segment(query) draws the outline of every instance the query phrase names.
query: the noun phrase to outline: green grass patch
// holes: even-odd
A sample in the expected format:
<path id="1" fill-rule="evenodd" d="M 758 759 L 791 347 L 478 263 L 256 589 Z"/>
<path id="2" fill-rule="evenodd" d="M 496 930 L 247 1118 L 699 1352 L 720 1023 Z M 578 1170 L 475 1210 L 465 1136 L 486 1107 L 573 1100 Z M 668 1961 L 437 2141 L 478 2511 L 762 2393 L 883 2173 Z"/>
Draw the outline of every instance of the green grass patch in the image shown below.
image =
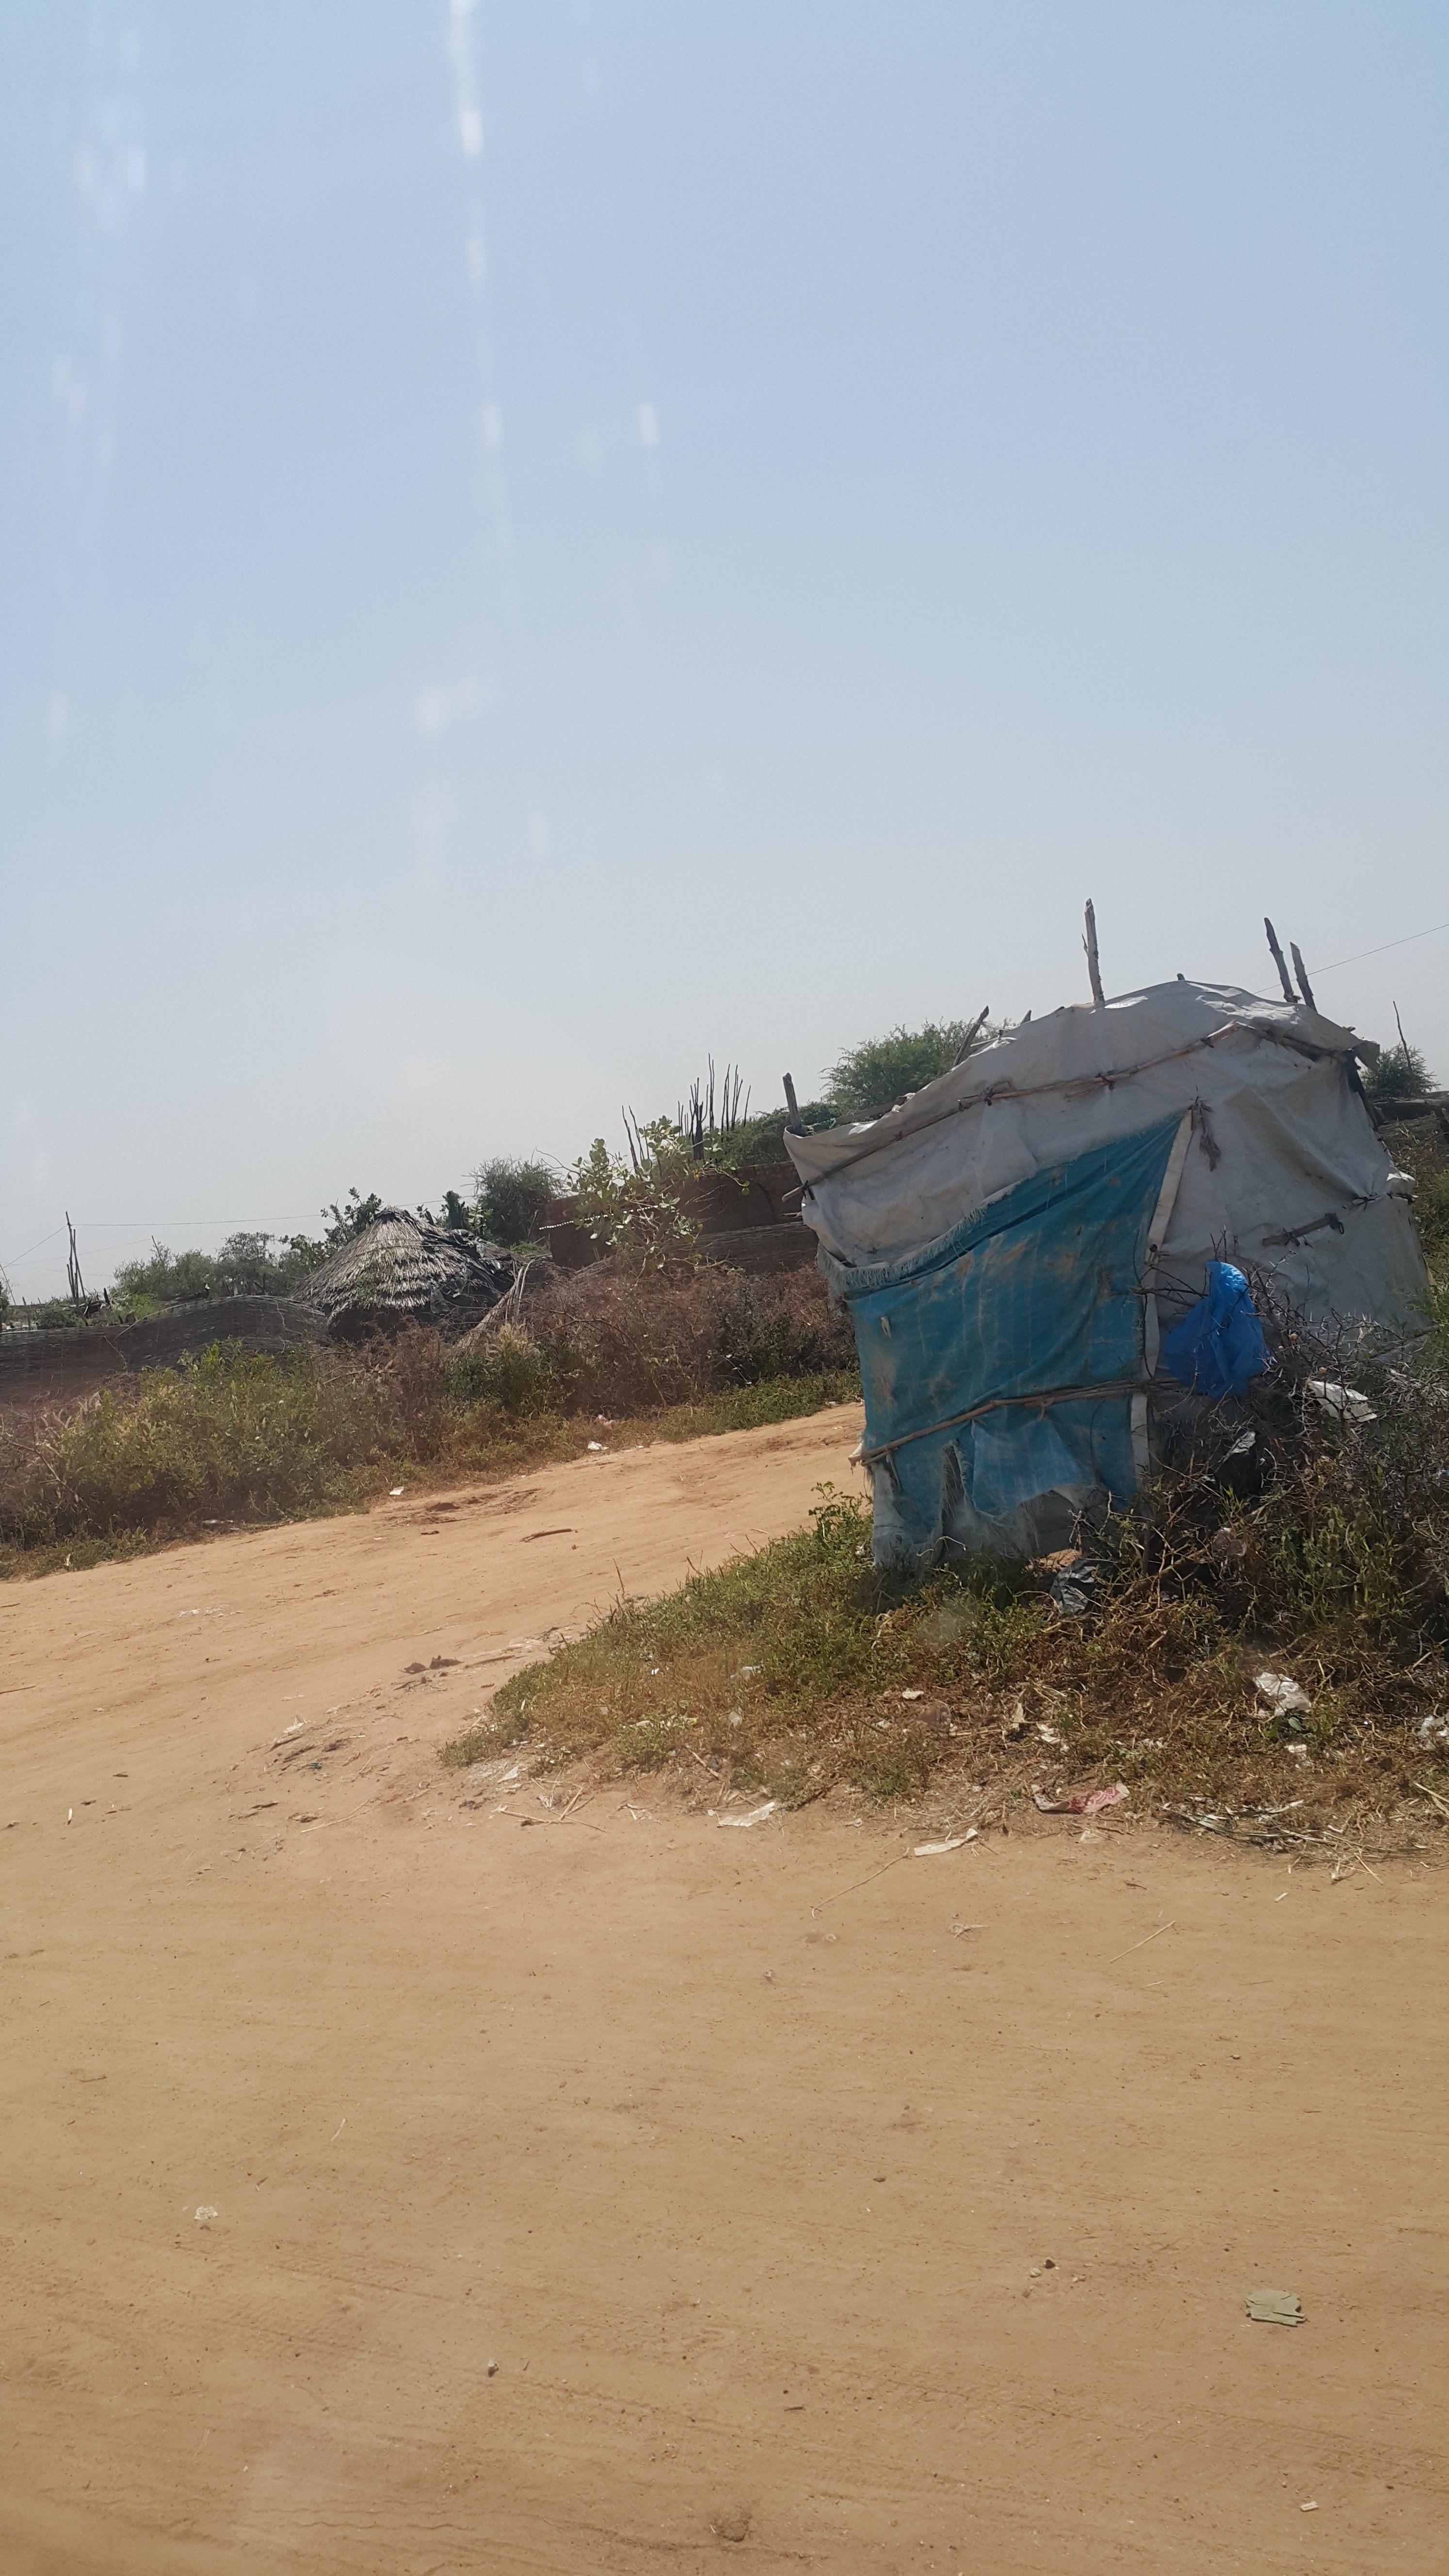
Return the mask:
<path id="1" fill-rule="evenodd" d="M 956 1682 L 965 1659 L 984 1680 L 999 1684 L 1015 1667 L 1042 1621 L 1041 1605 L 987 1571 L 943 1575 L 908 1594 L 870 1564 L 870 1515 L 859 1502 L 826 1486 L 807 1530 L 689 1581 L 657 1602 L 622 1601 L 581 1639 L 503 1686 L 487 1719 L 444 1753 L 449 1764 L 466 1764 L 528 1739 L 550 1762 L 599 1751 L 623 1771 L 686 1761 L 721 1782 L 762 1786 L 786 1803 L 799 1804 L 844 1780 L 883 1796 L 912 1793 L 924 1784 L 942 1751 L 942 1711 L 901 1700 L 904 1687 L 935 1695 Z"/>
<path id="2" fill-rule="evenodd" d="M 747 1790 L 796 1806 L 840 1788 L 881 1800 L 972 1794 L 978 1810 L 1023 1808 L 1035 1783 L 1048 1795 L 1121 1781 L 1132 1794 L 1128 1814 L 1165 1808 L 1285 1849 L 1315 1839 L 1331 1853 L 1398 1816 L 1400 1841 L 1441 1829 L 1435 1795 L 1449 1808 L 1449 1622 L 1444 1549 L 1449 1502 L 1406 1519 L 1422 1448 L 1407 1462 L 1389 1424 L 1374 1450 L 1358 1435 L 1297 1459 L 1297 1472 L 1249 1507 L 1231 1504 L 1208 1479 L 1170 1478 L 1097 1541 L 1098 1606 L 1088 1618 L 1060 1617 L 1049 1594 L 1050 1568 L 963 1565 L 911 1585 L 871 1565 L 869 1508 L 824 1486 L 808 1529 L 687 1582 L 658 1601 L 622 1600 L 581 1638 L 501 1686 L 486 1717 L 442 1755 L 460 1767 L 524 1746 L 540 1771 L 589 1756 L 612 1774 L 665 1770 L 701 1805 Z M 1276 1717 L 1254 1686 L 1265 1667 L 1298 1678 L 1313 1704 L 1307 1718 Z"/>

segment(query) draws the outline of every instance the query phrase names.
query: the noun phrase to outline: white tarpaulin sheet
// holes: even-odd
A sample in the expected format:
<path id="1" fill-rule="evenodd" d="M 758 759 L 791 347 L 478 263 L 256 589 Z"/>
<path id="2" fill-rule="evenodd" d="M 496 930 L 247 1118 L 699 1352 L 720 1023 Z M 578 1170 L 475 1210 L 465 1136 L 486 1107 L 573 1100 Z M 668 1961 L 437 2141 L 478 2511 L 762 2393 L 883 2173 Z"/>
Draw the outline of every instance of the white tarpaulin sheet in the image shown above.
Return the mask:
<path id="1" fill-rule="evenodd" d="M 1269 1275 L 1310 1318 L 1339 1316 L 1410 1328 L 1426 1285 L 1420 1245 L 1405 1204 L 1385 1192 L 1390 1163 L 1352 1073 L 1355 1034 L 1302 1007 L 1266 1001 L 1236 989 L 1176 980 L 1093 1007 L 1068 1007 L 1013 1031 L 870 1126 L 785 1138 L 805 1187 L 803 1214 L 829 1252 L 849 1266 L 896 1260 L 945 1235 L 972 1210 L 1056 1160 L 1142 1129 L 1178 1109 L 1197 1113 L 1161 1255 L 1161 1295 L 1190 1303 L 1202 1293 L 1207 1261 L 1218 1257 Z"/>

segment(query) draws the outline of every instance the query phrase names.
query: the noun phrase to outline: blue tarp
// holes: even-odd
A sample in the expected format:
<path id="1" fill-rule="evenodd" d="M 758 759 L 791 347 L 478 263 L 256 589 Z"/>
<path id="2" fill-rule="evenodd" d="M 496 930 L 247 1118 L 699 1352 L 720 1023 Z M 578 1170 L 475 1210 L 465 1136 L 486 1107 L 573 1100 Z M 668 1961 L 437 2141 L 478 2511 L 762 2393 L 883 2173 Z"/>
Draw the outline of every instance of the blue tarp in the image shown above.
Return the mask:
<path id="1" fill-rule="evenodd" d="M 1161 1365 L 1189 1387 L 1213 1400 L 1241 1394 L 1249 1381 L 1266 1370 L 1269 1364 L 1265 1338 L 1254 1307 L 1248 1281 L 1241 1270 L 1223 1261 L 1209 1262 L 1207 1292 L 1162 1341 Z"/>
<path id="2" fill-rule="evenodd" d="M 930 1559 L 946 1536 L 963 1534 L 981 1544 L 983 1523 L 1006 1531 L 1020 1508 L 1056 1487 L 1101 1488 L 1122 1499 L 1136 1489 L 1129 1393 L 1083 1394 L 1042 1407 L 998 1404 L 967 1423 L 958 1418 L 997 1399 L 1145 1384 L 1143 1283 L 1149 1228 L 1179 1125 L 1177 1117 L 1043 1169 L 973 1213 L 939 1241 L 895 1263 L 853 1268 L 821 1253 L 827 1279 L 852 1310 L 867 1405 L 865 1450 L 888 1453 L 876 1471 L 876 1558 Z"/>

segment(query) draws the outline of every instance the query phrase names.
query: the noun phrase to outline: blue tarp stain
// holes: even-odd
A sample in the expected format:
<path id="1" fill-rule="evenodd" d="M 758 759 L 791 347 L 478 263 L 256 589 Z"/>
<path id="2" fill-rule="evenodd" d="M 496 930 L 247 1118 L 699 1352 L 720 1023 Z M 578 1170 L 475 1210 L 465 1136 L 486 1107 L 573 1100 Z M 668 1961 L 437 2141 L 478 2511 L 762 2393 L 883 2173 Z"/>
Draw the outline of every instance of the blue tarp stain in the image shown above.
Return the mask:
<path id="1" fill-rule="evenodd" d="M 1268 1369 L 1269 1361 L 1264 1335 L 1254 1307 L 1248 1282 L 1241 1270 L 1223 1261 L 1209 1262 L 1207 1292 L 1162 1341 L 1160 1364 L 1194 1391 L 1215 1400 L 1242 1393 L 1248 1382 Z"/>
<path id="2" fill-rule="evenodd" d="M 1149 1228 L 1180 1122 L 1176 1114 L 1151 1128 L 1043 1168 L 967 1218 L 940 1240 L 894 1263 L 852 1268 L 822 1251 L 821 1268 L 852 1312 L 864 1384 L 867 1451 L 899 1443 L 877 1475 L 877 1557 L 930 1559 L 949 1533 L 955 1500 L 970 1507 L 958 1518 L 979 1536 L 981 1522 L 1001 1524 L 1052 1487 L 1101 1488 L 1123 1500 L 1136 1488 L 1129 1395 L 1082 1395 L 1041 1410 L 1014 1404 L 946 1429 L 952 1418 L 995 1399 L 1145 1380 L 1143 1286 Z M 890 1510 L 882 1512 L 881 1472 L 890 1482 Z"/>

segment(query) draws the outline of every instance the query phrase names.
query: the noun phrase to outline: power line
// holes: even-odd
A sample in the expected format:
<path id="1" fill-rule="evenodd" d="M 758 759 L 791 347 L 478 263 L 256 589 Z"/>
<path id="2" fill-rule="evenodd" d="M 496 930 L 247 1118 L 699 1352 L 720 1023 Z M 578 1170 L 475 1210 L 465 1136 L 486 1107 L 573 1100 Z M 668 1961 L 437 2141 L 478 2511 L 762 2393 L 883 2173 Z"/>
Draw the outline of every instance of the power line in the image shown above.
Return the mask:
<path id="1" fill-rule="evenodd" d="M 1355 956 L 1324 966 L 1317 966 L 1310 971 L 1315 975 L 1320 975 L 1383 953 L 1402 945 L 1411 944 L 1421 938 L 1440 934 L 1449 929 L 1449 921 L 1383 944 L 1366 952 L 1360 952 Z"/>
<path id="2" fill-rule="evenodd" d="M 42 1248 L 52 1240 L 59 1236 L 63 1229 L 58 1227 L 20 1255 L 6 1257 L 8 1262 L 18 1262 L 28 1258 L 30 1254 Z"/>
<path id="3" fill-rule="evenodd" d="M 147 1230 L 158 1225 L 173 1226 L 191 1225 L 212 1228 L 230 1225 L 242 1230 L 262 1230 L 260 1220 L 212 1220 L 191 1218 L 163 1220 L 76 1220 L 77 1224 L 85 1226 L 87 1230 Z M 302 1222 L 294 1217 L 281 1222 Z"/>
<path id="4" fill-rule="evenodd" d="M 78 1231 L 116 1230 L 153 1235 L 158 1226 L 172 1227 L 193 1226 L 211 1229 L 230 1227 L 237 1231 L 277 1231 L 277 1224 L 263 1230 L 259 1221 L 230 1219 L 226 1220 L 184 1219 L 158 1220 L 114 1220 L 94 1221 L 82 1219 L 76 1221 Z M 65 1232 L 64 1226 L 56 1228 L 18 1255 L 3 1256 L 7 1264 L 22 1262 Z M 313 1220 L 292 1217 L 278 1222 L 299 1225 Z"/>

